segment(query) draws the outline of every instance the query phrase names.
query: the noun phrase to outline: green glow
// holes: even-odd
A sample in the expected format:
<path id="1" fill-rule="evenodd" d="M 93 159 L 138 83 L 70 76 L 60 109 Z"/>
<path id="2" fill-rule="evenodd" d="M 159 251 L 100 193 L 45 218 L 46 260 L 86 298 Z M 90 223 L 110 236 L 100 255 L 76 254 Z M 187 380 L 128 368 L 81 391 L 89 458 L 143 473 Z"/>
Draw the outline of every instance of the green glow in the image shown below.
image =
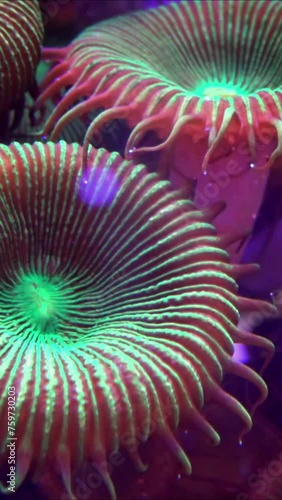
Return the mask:
<path id="1" fill-rule="evenodd" d="M 257 126 L 257 116 L 265 115 L 265 119 L 282 118 L 281 105 L 281 89 L 282 39 L 281 30 L 277 29 L 282 18 L 282 2 L 267 2 L 230 0 L 218 1 L 173 1 L 167 6 L 134 13 L 134 22 L 127 16 L 111 19 L 86 28 L 60 56 L 62 75 L 66 69 L 80 72 L 82 61 L 89 64 L 90 71 L 82 77 L 90 90 L 83 107 L 77 103 L 77 84 L 72 85 L 68 93 L 63 96 L 59 106 L 48 118 L 44 127 L 44 134 L 54 141 L 58 140 L 77 115 L 87 114 L 97 106 L 102 106 L 104 110 L 100 117 L 93 117 L 84 146 L 85 152 L 89 141 L 107 121 L 112 120 L 112 114 L 119 118 L 120 108 L 128 109 L 128 125 L 132 130 L 124 152 L 126 158 L 137 157 L 143 139 L 150 130 L 158 131 L 165 126 L 169 132 L 166 145 L 173 141 L 187 118 L 190 125 L 188 130 L 194 141 L 198 139 L 198 114 L 202 114 L 201 119 L 208 124 L 210 116 L 215 127 L 210 135 L 209 126 L 204 126 L 205 133 L 209 135 L 209 154 L 205 157 L 207 162 L 223 136 L 235 143 L 241 134 L 246 132 L 251 153 L 253 147 L 250 143 L 252 132 Z M 47 96 L 56 96 L 59 90 L 63 93 L 64 78 L 58 78 L 58 67 L 54 66 L 48 75 L 43 86 L 48 88 Z M 279 139 L 278 149 L 269 158 L 267 165 L 271 165 L 282 152 Z M 233 128 L 232 137 L 227 130 L 230 124 L 235 124 L 234 113 L 239 126 Z M 130 112 L 133 103 L 138 106 L 138 114 Z M 154 151 L 155 145 L 146 145 L 146 152 Z M 160 110 L 164 110 L 164 116 L 160 117 Z M 127 80 L 131 82 L 127 89 Z M 71 112 L 62 111 L 71 108 Z M 214 132 L 218 136 L 215 142 Z"/>
<path id="2" fill-rule="evenodd" d="M 27 473 L 37 482 L 46 464 L 54 462 L 54 469 L 60 471 L 70 498 L 75 498 L 70 489 L 67 470 L 72 474 L 85 459 L 98 460 L 112 451 L 128 447 L 130 453 L 130 443 L 148 440 L 155 419 L 186 471 L 190 472 L 189 460 L 174 439 L 172 431 L 191 414 L 194 424 L 218 444 L 219 436 L 213 427 L 200 416 L 207 386 L 215 390 L 221 382 L 225 367 L 232 371 L 233 335 L 237 338 L 236 326 L 238 319 L 236 285 L 226 264 L 227 253 L 218 246 L 220 239 L 202 213 L 197 211 L 188 196 L 184 201 L 171 188 L 169 183 L 149 174 L 145 166 L 130 164 L 114 153 L 89 148 L 87 180 L 81 174 L 82 149 L 78 144 L 38 143 L 0 145 L 1 206 L 0 271 L 0 359 L 1 370 L 0 399 L 0 428 L 7 426 L 7 396 L 9 387 L 17 386 L 16 433 L 19 445 L 18 462 L 18 485 L 23 482 Z M 251 419 L 245 409 L 226 394 L 223 399 L 243 421 L 245 429 L 250 429 Z M 259 376 L 252 375 L 263 396 L 267 393 Z M 105 475 L 111 499 L 116 498 L 113 485 Z M 6 450 L 6 435 L 0 435 L 0 453 Z M 140 469 L 141 461 L 137 449 L 133 456 Z M 100 203 L 100 191 L 110 203 Z M 245 372 L 239 374 L 250 381 L 250 371 Z M 207 220 L 214 215 L 211 207 Z M 126 427 L 127 443 L 123 438 Z"/>
<path id="3" fill-rule="evenodd" d="M 244 91 L 241 87 L 228 83 L 218 82 L 211 83 L 204 83 L 198 86 L 195 90 L 194 94 L 200 97 L 206 97 L 223 99 L 226 98 L 233 98 L 239 96 L 243 97 L 248 95 L 248 93 Z"/>
<path id="4" fill-rule="evenodd" d="M 35 274 L 29 274 L 24 276 L 16 286 L 15 289 L 15 294 L 19 308 L 21 311 L 26 322 L 40 333 L 53 333 L 56 328 L 58 318 L 64 311 L 61 303 L 58 282 L 52 282 L 52 278 Z"/>

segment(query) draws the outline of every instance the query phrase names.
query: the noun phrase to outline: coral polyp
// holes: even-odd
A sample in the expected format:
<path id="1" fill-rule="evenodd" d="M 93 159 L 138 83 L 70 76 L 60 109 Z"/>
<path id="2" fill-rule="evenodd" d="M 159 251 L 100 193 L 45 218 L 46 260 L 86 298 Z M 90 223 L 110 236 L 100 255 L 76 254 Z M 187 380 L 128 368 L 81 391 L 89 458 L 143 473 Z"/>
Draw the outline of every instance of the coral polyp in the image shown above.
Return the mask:
<path id="1" fill-rule="evenodd" d="M 125 119 L 132 130 L 125 149 L 125 156 L 135 156 L 139 153 L 171 148 L 182 134 L 187 134 L 195 143 L 205 138 L 208 142 L 202 163 L 203 170 L 207 170 L 209 162 L 223 143 L 231 148 L 243 140 L 247 142 L 251 161 L 256 158 L 256 143 L 267 144 L 277 142 L 268 158 L 262 163 L 269 168 L 282 153 L 282 90 L 280 74 L 282 59 L 281 40 L 282 6 L 280 1 L 206 0 L 208 1 L 173 2 L 169 5 L 112 19 L 89 27 L 65 49 L 45 49 L 44 58 L 58 63 L 47 77 L 42 87 L 42 94 L 37 104 L 39 108 L 49 97 L 58 96 L 63 89 L 69 88 L 48 120 L 43 133 L 54 140 L 68 121 L 101 107 L 105 109 L 92 122 L 86 134 L 85 149 L 96 129 L 111 119 Z M 157 145 L 146 145 L 146 133 L 155 132 Z M 77 104 L 80 97 L 85 100 Z"/>
<path id="2" fill-rule="evenodd" d="M 195 203 L 199 209 L 222 199 L 227 203 L 227 210 L 214 222 L 219 231 L 235 231 L 238 227 L 247 233 L 251 230 L 260 208 L 270 168 L 282 163 L 282 88 L 280 74 L 282 59 L 282 5 L 280 1 L 226 0 L 176 2 L 100 22 L 86 29 L 66 48 L 44 48 L 43 58 L 51 62 L 52 67 L 41 85 L 41 94 L 33 110 L 45 111 L 53 100 L 54 109 L 51 114 L 40 115 L 41 134 L 54 141 L 66 137 L 63 132 L 78 119 L 85 123 L 83 150 L 83 166 L 87 165 L 87 149 L 89 144 L 108 149 L 104 129 L 112 124 L 118 124 L 123 132 L 122 138 L 111 149 L 138 163 L 145 163 L 150 171 L 158 171 L 162 177 L 170 180 L 175 188 L 182 186 L 184 181 L 196 180 Z M 240 260 L 244 245 L 228 249 L 235 262 Z M 238 209 L 238 192 L 241 204 Z"/>
<path id="3" fill-rule="evenodd" d="M 139 453 L 139 443 L 149 439 L 153 429 L 171 448 L 187 473 L 191 471 L 190 460 L 172 433 L 180 423 L 197 426 L 217 445 L 221 437 L 202 412 L 204 402 L 214 401 L 236 413 L 242 422 L 242 435 L 251 428 L 251 415 L 237 400 L 220 387 L 225 373 L 235 374 L 255 384 L 260 394 L 256 404 L 262 403 L 267 394 L 267 388 L 260 376 L 248 367 L 235 361 L 233 355 L 234 342 L 257 345 L 272 353 L 272 342 L 237 329 L 239 310 L 258 306 L 271 313 L 272 305 L 238 297 L 235 278 L 255 269 L 253 265 L 232 265 L 224 248 L 231 239 L 226 235 L 217 235 L 211 221 L 223 207 L 218 204 L 201 212 L 155 174 L 148 174 L 146 167 L 123 160 L 118 154 L 90 148 L 86 172 L 81 169 L 82 152 L 81 146 L 49 143 L 0 145 L 1 221 L 0 260 L 0 358 L 1 368 L 0 391 L 0 440 L 1 464 L 7 463 L 7 396 L 9 388 L 14 388 L 16 396 L 14 433 L 17 437 L 16 487 L 20 487 L 27 474 L 36 483 L 47 466 L 60 471 L 67 494 L 74 499 L 73 476 L 85 459 L 105 463 L 108 454 L 125 449 L 140 470 L 145 468 Z M 115 499 L 115 488 L 108 471 L 103 468 L 103 478 L 111 497 Z M 7 492 L 7 485 L 2 478 L 1 491 Z"/>
<path id="4" fill-rule="evenodd" d="M 0 0 L 0 34 L 1 38 L 0 49 L 0 62 L 1 74 L 0 97 L 1 123 L 1 130 L 5 131 L 7 116 L 10 109 L 15 109 L 20 114 L 25 92 L 30 91 L 36 98 L 34 85 L 36 68 L 39 62 L 41 51 L 41 44 L 43 40 L 43 26 L 39 2 L 36 0 L 19 0 L 12 2 L 5 0 Z"/>

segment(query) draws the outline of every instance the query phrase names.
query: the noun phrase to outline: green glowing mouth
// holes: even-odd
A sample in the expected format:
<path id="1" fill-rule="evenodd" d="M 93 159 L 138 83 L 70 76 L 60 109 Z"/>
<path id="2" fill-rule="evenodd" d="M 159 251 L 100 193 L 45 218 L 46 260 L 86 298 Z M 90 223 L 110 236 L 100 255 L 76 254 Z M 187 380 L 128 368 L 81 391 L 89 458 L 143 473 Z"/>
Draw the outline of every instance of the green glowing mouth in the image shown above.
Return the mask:
<path id="1" fill-rule="evenodd" d="M 38 333 L 54 333 L 58 319 L 58 318 L 64 314 L 64 309 L 62 298 L 62 291 L 58 281 L 52 282 L 52 278 L 46 276 L 34 274 L 23 275 L 20 281 L 15 287 L 15 295 L 17 298 L 17 302 L 23 318 L 29 325 L 29 326 L 38 331 Z"/>
<path id="2" fill-rule="evenodd" d="M 233 98 L 239 96 L 243 97 L 248 94 L 240 87 L 231 85 L 233 84 L 211 83 L 207 84 L 205 83 L 196 88 L 195 93 L 200 97 L 221 98 L 219 99 L 226 98 Z"/>

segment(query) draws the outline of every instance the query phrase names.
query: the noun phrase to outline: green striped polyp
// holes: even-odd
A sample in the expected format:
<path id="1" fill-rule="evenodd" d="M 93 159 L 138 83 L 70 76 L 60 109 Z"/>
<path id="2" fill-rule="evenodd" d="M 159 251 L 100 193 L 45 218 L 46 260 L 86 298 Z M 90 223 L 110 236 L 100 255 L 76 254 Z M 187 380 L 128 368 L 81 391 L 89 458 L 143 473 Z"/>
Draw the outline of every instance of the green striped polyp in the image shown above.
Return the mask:
<path id="1" fill-rule="evenodd" d="M 47 76 L 41 88 L 42 93 L 37 103 L 38 109 L 51 97 L 66 87 L 70 87 L 44 125 L 44 134 L 55 140 L 67 124 L 79 116 L 100 108 L 105 108 L 91 123 L 86 133 L 84 146 L 85 151 L 94 134 L 106 123 L 114 119 L 126 120 L 131 130 L 125 149 L 125 157 L 130 158 L 142 153 L 171 148 L 181 134 L 188 134 L 197 142 L 203 140 L 205 154 L 202 167 L 205 171 L 215 150 L 226 140 L 230 149 L 243 141 L 247 142 L 251 160 L 256 157 L 257 144 L 268 144 L 278 138 L 265 161 L 265 166 L 270 167 L 282 154 L 282 89 L 280 71 L 282 60 L 282 5 L 280 1 L 235 0 L 174 1 L 168 5 L 107 20 L 87 28 L 65 49 L 44 49 L 43 58 L 58 63 Z M 147 132 L 157 133 L 158 141 L 151 145 L 143 141 Z"/>
<path id="2" fill-rule="evenodd" d="M 30 90 L 35 78 L 35 71 L 41 55 L 41 44 L 43 40 L 43 26 L 40 6 L 38 0 L 17 0 L 13 2 L 5 0 L 0 0 L 0 60 L 1 74 L 0 97 L 0 106 L 1 112 L 6 111 L 11 107 L 16 104 L 18 100 L 23 98 L 25 92 Z"/>
<path id="3" fill-rule="evenodd" d="M 197 211 L 192 202 L 183 199 L 155 174 L 148 174 L 146 168 L 124 160 L 116 153 L 90 149 L 87 170 L 82 173 L 82 147 L 62 143 L 0 145 L 0 441 L 1 463 L 6 463 L 9 433 L 7 427 L 7 397 L 9 387 L 15 387 L 15 434 L 17 438 L 16 486 L 20 486 L 27 474 L 35 481 L 39 480 L 46 465 L 61 473 L 68 495 L 73 498 L 72 474 L 84 460 L 105 461 L 110 452 L 126 448 L 140 470 L 145 470 L 137 449 L 140 441 L 147 441 L 153 431 L 159 434 L 175 452 L 186 472 L 190 473 L 190 461 L 172 434 L 180 422 L 195 425 L 218 444 L 220 437 L 201 412 L 205 400 L 212 400 L 231 408 L 243 421 L 243 433 L 251 427 L 251 418 L 241 404 L 220 388 L 223 374 L 229 371 L 254 382 L 261 392 L 260 403 L 266 396 L 266 386 L 256 373 L 232 359 L 234 341 L 256 344 L 271 349 L 269 341 L 237 330 L 238 308 L 249 303 L 238 297 L 234 276 L 244 271 L 244 266 L 232 266 L 210 221 L 217 213 L 212 207 L 203 212 Z M 104 471 L 103 477 L 111 497 L 115 499 L 115 489 L 108 472 Z M 2 477 L 0 489 L 7 493 L 7 484 Z"/>

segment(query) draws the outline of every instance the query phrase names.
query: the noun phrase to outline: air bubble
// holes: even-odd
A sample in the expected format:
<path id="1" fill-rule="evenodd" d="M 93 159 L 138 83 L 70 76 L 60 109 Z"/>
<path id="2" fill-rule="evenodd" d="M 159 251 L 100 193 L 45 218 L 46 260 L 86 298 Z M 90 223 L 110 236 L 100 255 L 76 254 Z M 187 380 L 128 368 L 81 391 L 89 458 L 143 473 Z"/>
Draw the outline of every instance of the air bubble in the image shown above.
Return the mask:
<path id="1" fill-rule="evenodd" d="M 271 292 L 270 293 L 270 297 L 272 302 L 276 307 L 277 308 L 281 309 L 282 303 L 282 289 L 276 289 Z"/>
<path id="2" fill-rule="evenodd" d="M 254 163 L 250 163 L 249 167 L 250 165 L 250 168 L 255 168 L 255 164 Z"/>

